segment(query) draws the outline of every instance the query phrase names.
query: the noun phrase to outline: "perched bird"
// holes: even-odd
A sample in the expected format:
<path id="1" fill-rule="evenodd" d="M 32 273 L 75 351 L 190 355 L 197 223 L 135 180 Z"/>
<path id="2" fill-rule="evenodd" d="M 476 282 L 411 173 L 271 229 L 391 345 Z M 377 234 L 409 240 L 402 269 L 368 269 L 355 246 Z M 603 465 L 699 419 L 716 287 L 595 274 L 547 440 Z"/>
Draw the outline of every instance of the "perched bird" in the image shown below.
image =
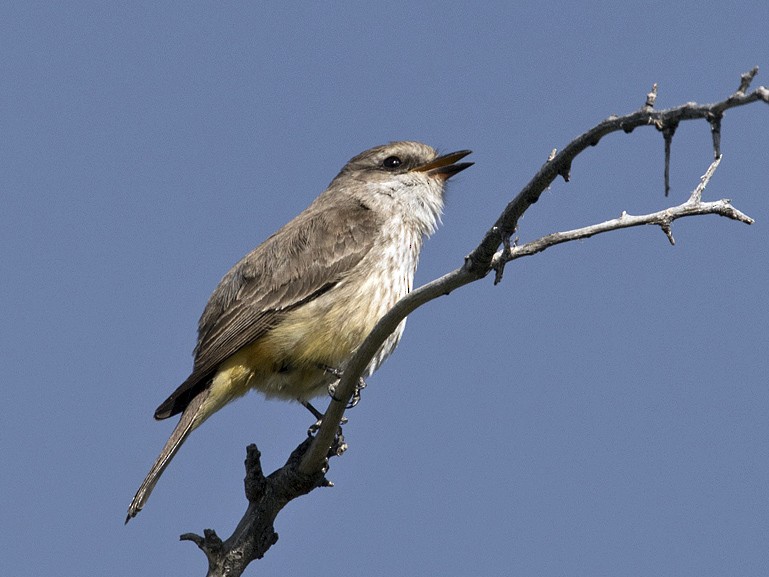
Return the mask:
<path id="1" fill-rule="evenodd" d="M 473 164 L 459 161 L 471 152 L 466 150 L 442 155 L 423 143 L 403 141 L 372 148 L 351 159 L 314 203 L 238 262 L 222 279 L 209 300 L 200 319 L 192 373 L 155 411 L 156 420 L 182 413 L 179 421 L 130 505 L 126 522 L 141 510 L 163 471 L 190 433 L 224 405 L 254 388 L 271 397 L 305 401 L 326 392 L 379 319 L 402 297 L 410 291 L 423 239 L 435 230 L 444 202 L 444 185 L 449 178 Z M 405 319 L 377 352 L 363 376 L 371 375 L 395 348 L 404 329 Z"/>

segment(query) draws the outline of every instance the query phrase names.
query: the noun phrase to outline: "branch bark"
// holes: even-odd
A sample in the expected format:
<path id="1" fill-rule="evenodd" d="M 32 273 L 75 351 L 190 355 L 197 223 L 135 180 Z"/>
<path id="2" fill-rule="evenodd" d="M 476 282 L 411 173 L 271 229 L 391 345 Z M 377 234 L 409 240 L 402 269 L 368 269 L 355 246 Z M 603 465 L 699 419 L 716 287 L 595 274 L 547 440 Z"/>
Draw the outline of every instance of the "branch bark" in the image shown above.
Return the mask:
<path id="1" fill-rule="evenodd" d="M 672 222 L 679 218 L 715 214 L 748 224 L 754 221 L 732 206 L 729 200 L 702 202 L 702 193 L 721 160 L 720 129 L 724 111 L 758 101 L 769 104 L 769 89 L 762 86 L 748 93 L 750 85 L 759 69 L 755 68 L 742 75 L 737 91 L 722 101 L 706 105 L 691 103 L 660 111 L 653 110 L 657 94 L 656 84 L 646 96 L 643 108 L 623 116 L 611 116 L 570 142 L 562 151 L 552 154 L 534 177 L 505 208 L 495 223 L 459 268 L 418 288 L 402 299 L 381 319 L 350 361 L 336 388 L 317 434 L 300 444 L 284 466 L 265 478 L 262 473 L 258 452 L 253 445 L 248 448 L 246 490 L 249 507 L 232 535 L 224 542 L 211 530 L 206 530 L 203 537 L 189 533 L 180 537 L 197 543 L 209 560 L 208 576 L 238 577 L 251 561 L 262 557 L 277 539 L 272 523 L 285 504 L 319 486 L 329 485 L 324 476 L 329 464 L 327 459 L 342 453 L 344 445 L 339 433 L 345 410 L 366 367 L 380 346 L 406 316 L 422 305 L 467 284 L 485 278 L 492 270 L 496 272 L 495 284 L 501 281 L 505 264 L 511 260 L 535 254 L 555 245 L 629 227 L 645 225 L 659 226 L 673 245 Z M 510 240 L 517 228 L 519 219 L 559 175 L 569 182 L 572 161 L 588 147 L 597 145 L 605 135 L 620 131 L 630 134 L 637 127 L 652 126 L 662 133 L 666 152 L 665 171 L 668 175 L 669 153 L 675 130 L 681 121 L 705 119 L 711 127 L 715 160 L 685 203 L 645 215 L 633 216 L 623 212 L 618 218 L 575 230 L 554 233 L 520 246 L 513 246 Z"/>

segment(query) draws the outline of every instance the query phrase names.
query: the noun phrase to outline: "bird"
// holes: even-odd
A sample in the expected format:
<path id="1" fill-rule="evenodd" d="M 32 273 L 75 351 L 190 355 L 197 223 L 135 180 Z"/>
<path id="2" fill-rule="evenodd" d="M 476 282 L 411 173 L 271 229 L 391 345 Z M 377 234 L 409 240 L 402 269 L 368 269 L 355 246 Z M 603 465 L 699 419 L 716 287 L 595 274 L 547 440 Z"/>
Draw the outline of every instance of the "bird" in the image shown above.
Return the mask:
<path id="1" fill-rule="evenodd" d="M 130 504 L 126 523 L 143 508 L 158 480 L 191 432 L 226 404 L 254 388 L 269 398 L 304 401 L 324 394 L 337 380 L 351 357 L 380 318 L 411 289 L 423 241 L 436 230 L 443 208 L 446 181 L 474 163 L 460 161 L 472 151 L 464 150 L 441 155 L 433 147 L 414 141 L 398 141 L 371 148 L 352 158 L 311 205 L 250 252 L 227 272 L 211 295 L 200 318 L 192 372 L 153 413 L 156 420 L 182 415 Z M 379 349 L 364 372 L 364 378 L 373 373 L 397 346 L 405 326 L 405 318 Z"/>

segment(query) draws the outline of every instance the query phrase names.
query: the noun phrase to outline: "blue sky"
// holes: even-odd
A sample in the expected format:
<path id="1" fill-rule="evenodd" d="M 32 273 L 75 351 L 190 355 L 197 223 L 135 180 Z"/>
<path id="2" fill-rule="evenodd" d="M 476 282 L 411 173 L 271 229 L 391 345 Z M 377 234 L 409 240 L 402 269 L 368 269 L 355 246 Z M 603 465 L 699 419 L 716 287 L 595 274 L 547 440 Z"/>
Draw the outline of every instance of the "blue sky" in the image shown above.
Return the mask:
<path id="1" fill-rule="evenodd" d="M 310 203 L 351 156 L 389 140 L 417 139 L 447 151 L 470 148 L 475 165 L 451 182 L 443 224 L 423 250 L 418 284 L 454 269 L 551 152 L 607 116 L 640 108 L 652 83 L 659 83 L 658 107 L 722 99 L 738 86 L 739 74 L 759 64 L 755 85 L 769 84 L 768 4 L 755 0 L 728 7 L 691 2 L 603 3 L 532 2 L 312 3 L 6 2 L 0 9 L 0 304 L 0 400 L 0 481 L 4 571 L 24 575 L 203 575 L 205 557 L 177 535 L 212 527 L 226 537 L 245 508 L 242 486 L 245 445 L 257 442 L 268 471 L 280 465 L 310 424 L 303 408 L 250 395 L 211 418 L 185 445 L 139 517 L 123 527 L 126 506 L 174 424 L 153 422 L 153 409 L 188 375 L 198 315 L 219 279 L 236 260 Z M 594 575 L 759 576 L 769 572 L 769 353 L 766 249 L 769 243 L 769 109 L 756 104 L 726 113 L 723 129 L 723 162 L 704 196 L 727 197 L 757 221 L 751 227 L 710 216 L 677 222 L 673 248 L 657 228 L 630 230 L 569 244 L 509 265 L 502 285 L 482 281 L 418 310 L 410 319 L 401 346 L 373 378 L 346 429 L 350 451 L 332 464 L 333 489 L 320 490 L 291 504 L 277 520 L 280 541 L 250 574 L 323 575 Z M 673 145 L 671 199 L 663 198 L 662 138 L 654 129 L 611 135 L 576 160 L 570 184 L 557 181 L 521 221 L 520 240 L 682 202 L 711 161 L 709 129 L 701 122 L 681 125 Z"/>

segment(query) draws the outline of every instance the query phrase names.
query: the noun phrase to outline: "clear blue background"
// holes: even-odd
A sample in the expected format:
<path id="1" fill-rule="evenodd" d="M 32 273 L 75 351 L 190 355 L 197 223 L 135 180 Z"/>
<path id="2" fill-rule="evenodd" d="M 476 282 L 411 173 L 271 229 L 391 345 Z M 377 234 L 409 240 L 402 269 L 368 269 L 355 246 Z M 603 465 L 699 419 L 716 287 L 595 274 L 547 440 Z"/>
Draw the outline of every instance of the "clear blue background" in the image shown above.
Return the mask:
<path id="1" fill-rule="evenodd" d="M 3 574 L 11 575 L 204 575 L 205 557 L 177 535 L 210 527 L 227 537 L 245 508 L 242 486 L 245 445 L 256 441 L 268 471 L 280 465 L 310 424 L 305 409 L 251 395 L 219 413 L 189 439 L 140 516 L 124 527 L 125 508 L 174 424 L 153 422 L 152 410 L 189 372 L 198 316 L 217 281 L 236 260 L 310 203 L 349 158 L 368 147 L 398 139 L 418 139 L 448 151 L 470 147 L 476 165 L 451 182 L 443 225 L 423 250 L 419 284 L 459 266 L 511 197 L 527 182 L 551 152 L 607 116 L 637 110 L 653 83 L 659 83 L 658 107 L 723 99 L 738 87 L 740 72 L 763 65 L 755 84 L 769 84 L 769 3 L 755 0 L 728 5 L 696 2 L 315 2 L 294 6 L 279 2 L 5 2 L 0 9 L 0 464 Z M 634 229 L 563 246 L 510 265 L 500 287 L 485 279 L 415 312 L 398 351 L 372 379 L 346 430 L 350 451 L 332 464 L 333 489 L 319 490 L 289 505 L 276 522 L 281 541 L 248 574 L 309 575 L 766 576 L 769 572 L 769 314 L 767 254 L 769 243 L 769 108 L 758 104 L 726 113 L 723 130 L 724 160 L 705 197 L 728 197 L 757 221 L 750 227 L 713 216 L 677 222 L 673 248 L 657 228 Z M 571 183 L 557 182 L 523 218 L 521 239 L 683 202 L 711 160 L 709 127 L 700 121 L 680 126 L 674 142 L 671 199 L 663 198 L 662 136 L 651 128 L 610 136 L 575 161 Z"/>

